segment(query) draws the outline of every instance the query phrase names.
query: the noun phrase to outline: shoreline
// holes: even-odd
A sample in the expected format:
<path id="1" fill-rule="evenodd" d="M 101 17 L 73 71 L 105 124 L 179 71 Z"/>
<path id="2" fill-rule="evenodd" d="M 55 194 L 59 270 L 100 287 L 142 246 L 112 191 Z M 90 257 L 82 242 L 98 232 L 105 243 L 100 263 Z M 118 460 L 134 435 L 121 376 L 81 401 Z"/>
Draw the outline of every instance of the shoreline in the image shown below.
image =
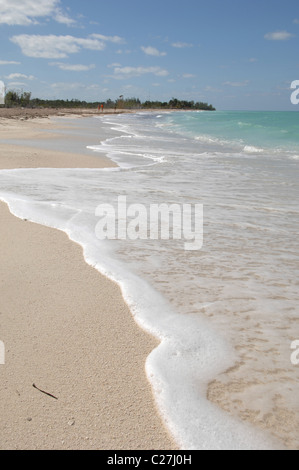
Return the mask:
<path id="1" fill-rule="evenodd" d="M 90 108 L 82 109 L 84 108 L 17 108 L 0 108 L 0 119 L 14 119 L 24 121 L 33 119 L 55 117 L 55 116 L 72 117 L 72 116 L 81 117 L 106 114 L 118 114 L 122 113 L 135 112 L 130 110 L 118 109 L 106 109 L 103 112 L 96 109 Z"/>
<path id="2" fill-rule="evenodd" d="M 1 294 L 0 338 L 5 345 L 5 365 L 0 365 L 1 424 L 0 449 L 8 449 L 165 449 L 179 449 L 162 421 L 145 370 L 145 359 L 159 342 L 138 326 L 123 298 L 119 287 L 86 263 L 80 246 L 71 241 L 65 233 L 19 219 L 10 213 L 5 203 L 0 202 L 1 228 Z M 52 151 L 1 143 L 0 169 L 44 167 L 101 168 L 117 165 L 105 158 Z M 20 139 L 29 137 L 30 127 L 34 133 L 39 125 L 34 119 L 21 124 L 26 134 L 22 136 L 18 120 L 16 128 L 8 121 L 0 119 L 0 137 Z M 39 392 L 33 385 L 54 395 L 58 400 Z"/>

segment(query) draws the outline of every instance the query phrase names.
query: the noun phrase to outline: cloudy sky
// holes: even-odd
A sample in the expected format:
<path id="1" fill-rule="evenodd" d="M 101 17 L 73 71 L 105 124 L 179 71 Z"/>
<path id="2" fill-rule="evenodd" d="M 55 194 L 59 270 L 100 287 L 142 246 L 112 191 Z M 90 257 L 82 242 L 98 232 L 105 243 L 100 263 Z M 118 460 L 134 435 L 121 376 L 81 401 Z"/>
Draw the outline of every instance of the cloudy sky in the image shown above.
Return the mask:
<path id="1" fill-rule="evenodd" d="M 0 79 L 4 81 L 7 89 L 31 91 L 33 97 L 46 98 L 81 99 L 100 102 L 109 98 L 114 99 L 123 94 L 127 98 L 135 96 L 143 100 L 168 100 L 173 97 L 211 103 L 218 109 L 297 110 L 290 100 L 292 80 L 299 80 L 299 0 L 75 0 L 0 0 Z"/>

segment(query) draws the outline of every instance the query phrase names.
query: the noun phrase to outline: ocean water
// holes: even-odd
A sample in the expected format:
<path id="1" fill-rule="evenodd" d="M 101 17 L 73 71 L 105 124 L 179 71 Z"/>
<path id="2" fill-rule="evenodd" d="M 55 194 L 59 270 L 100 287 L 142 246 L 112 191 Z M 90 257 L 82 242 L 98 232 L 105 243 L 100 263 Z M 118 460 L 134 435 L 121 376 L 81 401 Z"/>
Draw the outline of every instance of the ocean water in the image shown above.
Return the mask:
<path id="1" fill-rule="evenodd" d="M 14 215 L 65 231 L 70 238 L 83 246 L 86 261 L 118 283 L 137 323 L 162 341 L 159 346 L 148 356 L 145 367 L 163 418 L 181 447 L 187 449 L 268 449 L 280 447 L 299 448 L 299 439 L 294 430 L 299 426 L 298 369 L 291 361 L 291 342 L 299 338 L 298 305 L 298 213 L 299 113 L 225 112 L 184 112 L 142 113 L 134 114 L 106 115 L 72 122 L 64 133 L 90 135 L 90 144 L 86 148 L 95 155 L 107 155 L 120 166 L 112 169 L 44 169 L 6 170 L 0 172 L 0 198 L 7 202 Z M 95 232 L 100 219 L 96 212 L 98 205 L 109 204 L 117 211 L 119 196 L 126 197 L 127 205 L 139 204 L 148 209 L 154 204 L 203 205 L 203 244 L 200 250 L 184 250 L 184 240 L 164 239 L 119 239 L 99 240 Z"/>

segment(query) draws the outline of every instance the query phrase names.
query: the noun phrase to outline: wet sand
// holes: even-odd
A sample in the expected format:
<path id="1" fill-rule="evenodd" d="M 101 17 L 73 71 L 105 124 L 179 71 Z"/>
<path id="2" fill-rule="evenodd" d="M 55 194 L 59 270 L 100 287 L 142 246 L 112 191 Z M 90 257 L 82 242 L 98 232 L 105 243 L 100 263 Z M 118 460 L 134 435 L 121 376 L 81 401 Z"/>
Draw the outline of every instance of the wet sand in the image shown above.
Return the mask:
<path id="1" fill-rule="evenodd" d="M 145 371 L 145 358 L 159 343 L 138 327 L 122 297 L 119 287 L 85 263 L 81 247 L 70 241 L 65 233 L 25 221 L 11 215 L 5 203 L 0 203 L 0 234 L 1 238 L 0 259 L 1 296 L 0 301 L 0 338 L 5 346 L 5 364 L 0 366 L 0 414 L 1 418 L 0 449 L 159 449 L 168 450 L 178 448 L 161 420 Z M 45 167 L 80 167 L 97 168 L 115 164 L 104 158 L 74 154 L 1 143 L 1 139 L 20 139 L 36 137 L 40 123 L 36 120 L 12 121 L 1 118 L 0 123 L 0 168 Z M 54 124 L 43 118 L 43 128 Z"/>

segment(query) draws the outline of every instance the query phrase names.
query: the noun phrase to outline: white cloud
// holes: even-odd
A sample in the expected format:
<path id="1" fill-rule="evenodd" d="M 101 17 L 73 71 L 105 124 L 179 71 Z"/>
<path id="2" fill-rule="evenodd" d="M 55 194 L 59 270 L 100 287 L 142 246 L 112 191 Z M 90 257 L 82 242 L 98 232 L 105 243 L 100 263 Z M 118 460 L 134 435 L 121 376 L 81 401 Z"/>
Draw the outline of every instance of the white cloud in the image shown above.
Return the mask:
<path id="1" fill-rule="evenodd" d="M 76 21 L 70 19 L 67 14 L 62 11 L 60 7 L 60 0 L 0 0 L 0 23 L 11 25 L 26 25 L 38 24 L 38 19 L 45 17 L 51 17 L 57 21 L 69 25 Z"/>
<path id="2" fill-rule="evenodd" d="M 113 63 L 106 66 L 109 68 L 121 67 L 121 64 L 119 63 Z"/>
<path id="3" fill-rule="evenodd" d="M 154 74 L 155 76 L 159 76 L 161 77 L 166 76 L 170 73 L 168 71 L 157 66 L 153 67 L 132 67 L 129 66 L 125 67 L 116 67 L 114 70 L 114 74 L 113 78 L 123 79 L 125 78 L 134 77 L 138 77 L 147 74 Z"/>
<path id="4" fill-rule="evenodd" d="M 182 75 L 182 77 L 188 79 L 189 78 L 193 78 L 196 76 L 193 74 L 186 73 Z"/>
<path id="5" fill-rule="evenodd" d="M 47 92 L 49 97 L 54 98 L 70 99 L 91 100 L 99 100 L 99 93 L 101 92 L 101 88 L 99 84 L 91 83 L 90 85 L 86 85 L 86 83 L 78 82 L 58 82 L 47 85 Z"/>
<path id="6" fill-rule="evenodd" d="M 166 52 L 161 52 L 157 49 L 153 47 L 149 46 L 147 47 L 142 46 L 141 49 L 146 55 L 161 57 L 161 56 L 165 56 L 167 55 Z"/>
<path id="7" fill-rule="evenodd" d="M 5 78 L 9 80 L 22 79 L 29 80 L 33 80 L 36 78 L 32 75 L 28 75 L 30 76 L 20 73 L 13 73 L 5 77 Z"/>
<path id="8" fill-rule="evenodd" d="M 6 88 L 8 89 L 12 89 L 19 88 L 19 89 L 24 88 L 28 85 L 27 84 L 23 82 L 11 82 L 9 83 L 8 83 Z"/>
<path id="9" fill-rule="evenodd" d="M 116 54 L 120 54 L 119 55 L 123 54 L 127 54 L 127 55 L 132 53 L 132 51 L 128 49 L 124 50 L 122 49 L 118 49 L 116 52 Z"/>
<path id="10" fill-rule="evenodd" d="M 62 70 L 67 71 L 75 71 L 79 72 L 83 71 L 87 71 L 95 68 L 95 64 L 88 65 L 78 64 L 67 64 L 59 62 L 54 62 L 49 64 L 51 66 L 56 66 Z"/>
<path id="11" fill-rule="evenodd" d="M 86 85 L 82 84 L 84 83 L 76 82 L 71 83 L 69 82 L 59 82 L 55 83 L 52 83 L 50 86 L 52 89 L 58 91 L 56 92 L 65 91 L 76 91 L 81 90 L 86 88 Z"/>
<path id="12" fill-rule="evenodd" d="M 53 18 L 59 23 L 64 24 L 68 26 L 74 25 L 76 22 L 76 21 L 72 19 L 67 15 L 60 9 L 58 7 L 54 13 Z"/>
<path id="13" fill-rule="evenodd" d="M 218 88 L 215 88 L 211 86 L 207 85 L 209 86 L 206 86 L 205 90 L 206 92 L 221 93 L 224 91 Z"/>
<path id="14" fill-rule="evenodd" d="M 172 47 L 179 48 L 184 48 L 193 47 L 193 44 L 182 42 L 174 42 L 176 43 L 172 43 Z"/>
<path id="15" fill-rule="evenodd" d="M 16 44 L 19 45 L 24 55 L 29 57 L 53 59 L 59 59 L 68 57 L 68 54 L 78 53 L 81 49 L 102 50 L 105 48 L 105 43 L 96 39 L 88 37 L 89 38 L 79 38 L 68 35 L 66 36 L 60 36 L 50 35 L 46 36 L 36 35 L 25 35 L 12 36 L 11 41 Z"/>
<path id="16" fill-rule="evenodd" d="M 279 31 L 275 32 L 268 33 L 263 37 L 268 40 L 279 41 L 283 41 L 288 40 L 293 37 L 294 37 L 294 35 L 286 31 Z"/>
<path id="17" fill-rule="evenodd" d="M 86 89 L 91 90 L 96 90 L 100 89 L 100 85 L 98 84 L 90 84 L 92 85 L 88 85 L 86 88 Z"/>
<path id="18" fill-rule="evenodd" d="M 97 92 L 100 88 L 99 84 L 94 84 L 86 85 L 85 83 L 79 82 L 55 82 L 57 83 L 52 83 L 50 86 L 51 89 L 58 93 L 63 92 L 61 93 L 70 92 L 78 92 L 82 97 L 82 91 L 86 92 L 86 90 L 94 90 Z"/>
<path id="19" fill-rule="evenodd" d="M 90 37 L 96 39 L 98 39 L 105 42 L 110 42 L 118 44 L 125 44 L 125 40 L 122 38 L 118 36 L 107 36 L 99 34 L 91 34 Z"/>
<path id="20" fill-rule="evenodd" d="M 0 60 L 0 65 L 20 65 L 20 62 L 12 61 Z"/>
<path id="21" fill-rule="evenodd" d="M 234 82 L 228 81 L 222 84 L 229 86 L 236 87 L 244 87 L 248 85 L 249 83 L 249 82 L 247 79 L 246 81 L 240 82 Z"/>

